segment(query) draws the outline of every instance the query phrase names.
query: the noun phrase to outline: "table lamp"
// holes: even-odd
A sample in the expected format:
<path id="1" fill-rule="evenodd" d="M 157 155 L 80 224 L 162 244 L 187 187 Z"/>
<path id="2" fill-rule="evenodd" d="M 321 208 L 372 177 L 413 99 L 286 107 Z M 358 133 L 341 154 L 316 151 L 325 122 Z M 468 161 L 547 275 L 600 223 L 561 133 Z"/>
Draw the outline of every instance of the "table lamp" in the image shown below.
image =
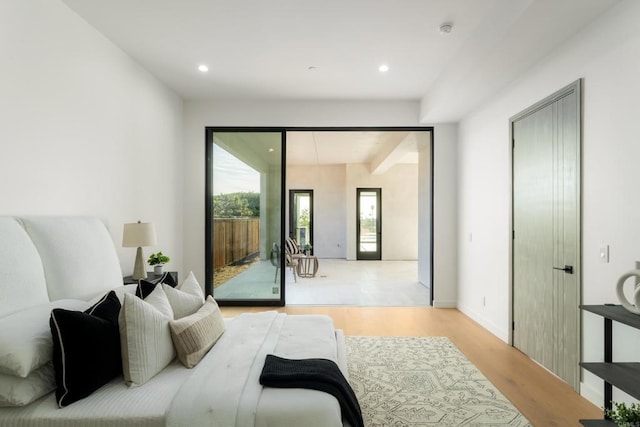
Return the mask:
<path id="1" fill-rule="evenodd" d="M 137 247 L 137 250 L 132 279 L 137 280 L 146 278 L 146 269 L 144 263 L 144 258 L 142 250 L 142 247 L 156 245 L 157 242 L 156 237 L 155 228 L 152 223 L 142 223 L 139 221 L 136 223 L 128 223 L 124 225 L 122 247 Z"/>

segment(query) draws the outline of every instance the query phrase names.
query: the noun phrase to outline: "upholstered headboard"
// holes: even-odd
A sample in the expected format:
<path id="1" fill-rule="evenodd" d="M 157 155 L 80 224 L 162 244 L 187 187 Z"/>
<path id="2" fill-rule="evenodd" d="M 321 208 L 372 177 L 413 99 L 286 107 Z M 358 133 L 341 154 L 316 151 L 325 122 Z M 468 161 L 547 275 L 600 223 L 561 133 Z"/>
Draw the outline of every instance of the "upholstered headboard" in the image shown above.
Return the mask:
<path id="1" fill-rule="evenodd" d="M 35 246 L 19 221 L 12 217 L 0 217 L 0 317 L 27 308 L 49 302 L 43 267 L 40 256 Z"/>
<path id="2" fill-rule="evenodd" d="M 81 299 L 88 299 L 106 291 L 122 285 L 122 274 L 114 244 L 104 224 L 99 219 L 90 217 L 34 217 L 0 217 L 0 296 L 0 316 L 51 301 L 68 298 Z"/>

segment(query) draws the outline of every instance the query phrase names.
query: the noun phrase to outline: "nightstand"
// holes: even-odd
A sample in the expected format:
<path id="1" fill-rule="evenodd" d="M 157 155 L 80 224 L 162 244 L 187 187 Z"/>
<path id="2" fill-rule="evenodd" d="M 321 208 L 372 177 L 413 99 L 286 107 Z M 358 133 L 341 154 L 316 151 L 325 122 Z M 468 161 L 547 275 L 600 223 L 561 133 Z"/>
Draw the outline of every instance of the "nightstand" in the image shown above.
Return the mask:
<path id="1" fill-rule="evenodd" d="M 129 276 L 125 276 L 123 279 L 124 284 L 137 284 L 139 280 L 134 280 L 130 274 Z M 178 272 L 176 271 L 169 271 L 168 273 L 172 276 L 175 282 L 178 283 Z M 147 274 L 147 279 L 151 280 L 155 278 L 160 277 L 155 275 L 153 271 L 148 271 Z"/>

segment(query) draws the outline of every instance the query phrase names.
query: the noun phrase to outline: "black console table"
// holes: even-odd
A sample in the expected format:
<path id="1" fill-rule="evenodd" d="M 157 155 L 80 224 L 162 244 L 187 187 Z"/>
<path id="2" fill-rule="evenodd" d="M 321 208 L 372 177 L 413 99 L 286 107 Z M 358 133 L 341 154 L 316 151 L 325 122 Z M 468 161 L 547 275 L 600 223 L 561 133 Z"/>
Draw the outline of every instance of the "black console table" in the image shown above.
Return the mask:
<path id="1" fill-rule="evenodd" d="M 581 362 L 580 366 L 604 380 L 604 405 L 605 409 L 611 409 L 612 389 L 616 387 L 635 398 L 640 398 L 640 363 L 624 363 L 612 361 L 612 326 L 613 320 L 640 330 L 640 315 L 633 314 L 619 305 L 580 305 L 581 309 L 604 317 L 604 362 L 597 363 L 591 362 Z M 583 426 L 616 426 L 614 422 L 606 420 L 579 420 Z"/>

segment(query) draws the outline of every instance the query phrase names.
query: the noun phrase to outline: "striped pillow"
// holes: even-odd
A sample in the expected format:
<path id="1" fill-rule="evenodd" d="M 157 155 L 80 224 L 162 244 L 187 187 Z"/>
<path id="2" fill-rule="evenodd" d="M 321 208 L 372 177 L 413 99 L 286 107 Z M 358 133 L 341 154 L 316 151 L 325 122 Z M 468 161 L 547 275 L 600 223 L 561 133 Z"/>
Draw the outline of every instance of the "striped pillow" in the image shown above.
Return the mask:
<path id="1" fill-rule="evenodd" d="M 142 385 L 166 367 L 174 358 L 175 354 L 168 325 L 172 317 L 161 311 L 164 310 L 171 310 L 168 300 L 160 286 L 153 293 L 158 295 L 158 299 L 149 298 L 144 301 L 132 294 L 125 294 L 124 303 L 120 312 L 119 321 L 122 356 L 122 368 L 126 384 L 131 387 Z M 162 304 L 158 304 L 161 300 Z"/>
<path id="2" fill-rule="evenodd" d="M 191 368 L 198 364 L 203 357 L 213 346 L 224 332 L 225 326 L 223 317 L 217 304 L 211 296 L 208 296 L 206 301 L 202 307 L 192 315 L 176 320 L 170 322 L 171 335 L 179 359 L 185 367 Z"/>

